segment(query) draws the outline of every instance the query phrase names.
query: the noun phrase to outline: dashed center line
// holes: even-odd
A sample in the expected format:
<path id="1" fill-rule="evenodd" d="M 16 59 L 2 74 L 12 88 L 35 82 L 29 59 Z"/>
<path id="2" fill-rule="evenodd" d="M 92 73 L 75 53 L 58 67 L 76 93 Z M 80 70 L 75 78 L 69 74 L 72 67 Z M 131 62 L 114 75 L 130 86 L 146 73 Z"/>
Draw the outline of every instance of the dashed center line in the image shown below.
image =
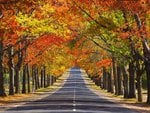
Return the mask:
<path id="1" fill-rule="evenodd" d="M 73 105 L 73 111 L 76 111 L 76 85 L 77 81 L 76 83 L 76 77 L 74 77 L 75 82 L 74 85 L 75 83 L 74 88 L 74 92 Z"/>

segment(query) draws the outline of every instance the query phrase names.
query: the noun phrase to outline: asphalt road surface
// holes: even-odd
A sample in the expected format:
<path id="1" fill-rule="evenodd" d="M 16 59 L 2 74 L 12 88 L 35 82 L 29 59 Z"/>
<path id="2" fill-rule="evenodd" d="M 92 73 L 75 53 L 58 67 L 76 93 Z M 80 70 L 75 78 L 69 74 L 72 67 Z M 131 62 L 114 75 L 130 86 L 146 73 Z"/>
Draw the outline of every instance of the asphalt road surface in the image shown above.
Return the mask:
<path id="1" fill-rule="evenodd" d="M 1 111 L 0 113 L 139 113 L 137 112 L 124 107 L 120 104 L 110 101 L 102 96 L 97 95 L 86 85 L 90 85 L 90 82 L 84 82 L 88 80 L 88 78 L 84 77 L 84 73 L 78 68 L 73 68 L 68 71 L 69 75 L 67 78 L 64 78 L 64 85 L 58 90 L 54 93 L 50 93 L 47 97 L 30 102 L 26 102 L 25 104 L 15 107 L 10 108 L 5 111 Z"/>

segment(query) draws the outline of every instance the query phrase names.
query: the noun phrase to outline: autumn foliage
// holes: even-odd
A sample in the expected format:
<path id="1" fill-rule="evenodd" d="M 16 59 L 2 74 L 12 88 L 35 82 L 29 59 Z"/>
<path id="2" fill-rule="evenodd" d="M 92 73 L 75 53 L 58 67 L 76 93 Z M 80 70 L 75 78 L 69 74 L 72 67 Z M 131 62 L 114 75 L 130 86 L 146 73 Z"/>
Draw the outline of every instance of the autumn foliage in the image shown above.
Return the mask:
<path id="1" fill-rule="evenodd" d="M 42 87 L 46 87 L 46 76 L 48 81 L 52 75 L 54 82 L 57 77 L 61 76 L 64 71 L 72 66 L 78 66 L 86 70 L 89 75 L 97 80 L 105 80 L 109 79 L 109 84 L 111 84 L 109 91 L 113 93 L 114 91 L 113 87 L 115 87 L 116 94 L 120 95 L 123 91 L 126 98 L 135 98 L 135 81 L 137 81 L 138 99 L 139 101 L 143 100 L 140 98 L 141 90 L 141 77 L 145 72 L 147 79 L 148 96 L 147 103 L 150 103 L 150 62 L 150 47 L 149 43 L 150 29 L 150 0 L 19 0 L 0 0 L 0 74 L 0 95 L 5 96 L 5 88 L 4 81 L 5 75 L 9 75 L 9 94 L 14 96 L 14 93 L 20 93 L 19 88 L 20 83 L 22 83 L 22 93 L 26 93 L 26 81 L 28 81 L 28 92 L 31 92 L 29 87 L 31 84 L 30 78 L 32 78 L 33 90 Z M 120 87 L 122 82 L 126 83 L 122 92 Z M 19 82 L 21 76 L 23 81 Z M 41 87 L 39 84 L 39 80 L 41 80 Z M 107 86 L 104 81 L 101 81 Z M 43 80 L 45 80 L 43 84 Z"/>
<path id="2" fill-rule="evenodd" d="M 98 62 L 97 61 L 97 66 L 100 68 L 105 67 L 106 68 L 112 65 L 112 59 L 106 59 L 102 60 Z"/>

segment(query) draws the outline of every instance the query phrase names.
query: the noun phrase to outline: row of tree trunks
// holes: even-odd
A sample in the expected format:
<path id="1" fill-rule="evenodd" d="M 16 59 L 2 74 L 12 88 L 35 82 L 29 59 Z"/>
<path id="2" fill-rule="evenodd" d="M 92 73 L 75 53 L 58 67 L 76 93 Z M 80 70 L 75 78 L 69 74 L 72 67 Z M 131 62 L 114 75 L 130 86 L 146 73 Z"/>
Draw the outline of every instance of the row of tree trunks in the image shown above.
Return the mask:
<path id="1" fill-rule="evenodd" d="M 19 93 L 30 93 L 31 91 L 31 79 L 33 87 L 32 85 L 33 90 L 32 91 L 37 89 L 41 87 L 39 80 L 40 80 L 39 73 L 39 69 L 35 66 L 33 66 L 32 70 L 29 69 L 29 64 L 24 62 L 24 60 L 26 56 L 26 50 L 28 45 L 26 42 L 25 38 L 18 43 L 20 44 L 14 45 L 8 45 L 7 48 L 4 48 L 3 45 L 3 39 L 1 36 L 0 41 L 0 96 L 6 96 L 4 84 L 4 65 L 5 65 L 3 61 L 4 55 L 5 55 L 6 55 L 8 59 L 7 62 L 9 78 L 9 95 L 13 95 Z M 53 84 L 55 80 L 52 78 L 56 78 L 55 77 L 51 78 L 50 76 L 46 75 L 46 68 L 47 67 L 43 66 L 42 71 L 43 81 L 43 85 L 42 87 L 46 87 Z M 32 77 L 29 72 L 32 71 Z M 22 80 L 22 84 L 21 86 L 20 80 Z M 22 86 L 22 88 L 19 87 Z M 5 54 L 3 53 L 5 52 Z M 42 83 L 42 80 L 41 81 Z"/>
<path id="2" fill-rule="evenodd" d="M 46 76 L 46 67 L 44 66 L 42 66 L 41 71 L 41 76 L 39 76 L 39 69 L 35 66 L 36 65 L 32 66 L 32 77 L 30 74 L 30 69 L 28 63 L 24 65 L 22 69 L 23 70 L 22 73 L 22 93 L 31 93 L 31 84 L 30 84 L 32 81 L 32 92 L 33 92 L 38 89 L 44 87 L 44 88 L 47 87 L 51 85 L 54 85 L 52 84 L 56 81 L 56 77 L 48 75 L 48 73 Z M 13 60 L 11 56 L 11 55 L 13 51 L 13 50 L 10 46 L 9 52 L 8 50 L 9 54 L 8 54 L 10 57 L 8 62 L 9 70 L 9 76 L 10 74 L 9 78 L 10 82 L 9 80 L 9 95 L 14 95 L 14 80 L 15 82 L 14 76 L 15 72 L 14 74 L 13 61 Z"/>
<path id="3" fill-rule="evenodd" d="M 128 67 L 123 64 L 125 63 L 123 63 L 119 65 L 119 63 L 116 63 L 115 59 L 113 57 L 112 62 L 112 67 L 108 68 L 110 69 L 103 68 L 103 73 L 101 78 L 98 76 L 92 77 L 92 79 L 99 87 L 99 84 L 101 88 L 107 90 L 108 92 L 115 93 L 115 95 L 123 95 L 125 99 L 126 98 L 136 98 L 136 88 L 137 88 L 138 96 L 138 101 L 142 102 L 142 91 L 141 86 L 142 88 L 141 81 L 141 74 L 143 73 L 139 67 L 140 71 L 139 73 L 139 69 L 138 71 L 137 69 L 135 74 L 135 67 L 133 62 L 130 63 Z M 136 84 L 136 79 L 138 83 Z M 136 77 L 135 75 L 136 73 Z M 138 86 L 136 87 L 134 86 Z"/>
<path id="4" fill-rule="evenodd" d="M 41 88 L 45 88 L 51 85 L 54 85 L 52 84 L 56 81 L 56 77 L 48 75 L 47 73 L 46 75 L 46 67 L 44 66 L 43 65 L 39 74 L 39 70 L 35 65 L 33 66 L 32 67 L 32 90 L 33 92 L 38 89 Z M 29 66 L 28 69 L 26 73 L 29 73 Z M 30 85 L 29 80 L 28 82 L 28 86 Z M 30 89 L 28 88 L 28 92 Z M 29 77 L 28 79 L 30 79 Z"/>

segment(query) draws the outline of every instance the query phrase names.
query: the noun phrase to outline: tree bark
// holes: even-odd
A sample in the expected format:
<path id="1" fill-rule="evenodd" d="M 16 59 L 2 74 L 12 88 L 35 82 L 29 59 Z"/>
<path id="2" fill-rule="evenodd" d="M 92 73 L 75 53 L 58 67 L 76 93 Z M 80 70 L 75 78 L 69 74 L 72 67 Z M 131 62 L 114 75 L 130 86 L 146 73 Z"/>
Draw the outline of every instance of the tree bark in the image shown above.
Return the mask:
<path id="1" fill-rule="evenodd" d="M 100 77 L 99 84 L 100 84 L 100 88 L 102 88 L 102 77 Z"/>
<path id="2" fill-rule="evenodd" d="M 39 89 L 38 88 L 37 75 L 37 69 L 35 67 L 34 72 L 34 79 L 35 83 L 34 81 L 35 85 L 35 90 Z"/>
<path id="3" fill-rule="evenodd" d="M 30 73 L 29 64 L 27 62 L 26 66 L 27 65 L 26 69 L 27 68 L 26 72 L 27 70 L 27 80 L 28 92 L 29 94 L 31 92 L 30 81 Z"/>
<path id="4" fill-rule="evenodd" d="M 53 83 L 53 79 L 51 75 L 50 76 L 50 84 L 52 87 Z"/>
<path id="5" fill-rule="evenodd" d="M 144 67 L 141 63 L 140 65 L 140 61 L 138 58 L 136 61 L 136 76 L 137 84 L 136 82 L 137 90 L 137 94 L 138 98 L 137 96 L 139 102 L 142 102 L 143 98 L 142 100 L 142 75 L 144 72 L 144 68 L 142 67 Z"/>
<path id="6" fill-rule="evenodd" d="M 50 77 L 47 73 L 47 87 L 50 86 Z"/>
<path id="7" fill-rule="evenodd" d="M 43 70 L 44 82 L 44 89 L 46 86 L 46 68 L 47 67 L 43 66 Z"/>
<path id="8" fill-rule="evenodd" d="M 100 79 L 99 74 L 96 81 L 97 82 L 97 86 L 100 86 Z"/>
<path id="9" fill-rule="evenodd" d="M 3 40 L 1 38 L 3 37 L 0 37 L 0 96 L 6 96 L 4 85 L 4 76 L 3 69 L 4 71 L 3 66 L 3 54 L 4 56 L 3 49 Z"/>
<path id="10" fill-rule="evenodd" d="M 40 86 L 40 82 L 39 75 L 39 71 L 38 66 L 36 71 L 37 81 L 37 87 L 39 90 Z"/>
<path id="11" fill-rule="evenodd" d="M 113 70 L 111 66 L 110 71 L 110 92 L 113 93 L 114 93 L 114 83 L 113 74 Z"/>
<path id="12" fill-rule="evenodd" d="M 26 65 L 24 65 L 23 68 L 23 74 L 22 87 L 22 93 L 25 94 L 26 92 L 26 77 L 27 79 L 26 74 Z"/>
<path id="13" fill-rule="evenodd" d="M 145 63 L 147 76 L 147 103 L 150 104 L 150 60 L 146 62 Z"/>
<path id="14" fill-rule="evenodd" d="M 146 72 L 147 80 L 147 103 L 150 104 L 150 49 L 147 43 L 146 39 L 143 39 L 143 49 L 145 60 L 144 60 Z"/>
<path id="15" fill-rule="evenodd" d="M 145 67 L 146 71 L 147 79 L 147 89 L 148 87 L 147 92 L 147 103 L 150 104 L 150 48 L 145 36 L 143 35 L 146 35 L 141 32 L 141 36 L 143 48 L 144 58 Z M 134 17 L 136 21 L 137 25 L 140 31 L 142 27 L 142 23 L 140 18 L 138 14 L 136 14 L 138 13 L 134 14 Z"/>
<path id="16" fill-rule="evenodd" d="M 16 94 L 20 93 L 20 84 L 19 80 L 20 76 L 20 69 L 17 67 L 15 67 L 15 78 L 14 76 L 15 80 L 15 84 L 14 82 L 15 86 L 15 92 Z"/>
<path id="17" fill-rule="evenodd" d="M 9 74 L 9 95 L 14 95 L 14 65 L 12 56 L 13 54 L 13 48 L 11 45 L 8 49 L 8 60 Z"/>
<path id="18" fill-rule="evenodd" d="M 107 87 L 107 75 L 106 70 L 107 69 L 103 68 L 103 89 L 105 89 L 106 91 Z"/>
<path id="19" fill-rule="evenodd" d="M 111 92 L 111 74 L 107 72 L 107 92 Z"/>
<path id="20" fill-rule="evenodd" d="M 41 87 L 45 86 L 43 84 L 44 77 L 43 74 L 43 66 L 41 69 Z"/>
<path id="21" fill-rule="evenodd" d="M 135 98 L 136 97 L 135 90 L 135 75 L 134 66 L 133 62 L 130 62 L 129 67 L 129 93 L 128 98 Z"/>
<path id="22" fill-rule="evenodd" d="M 103 68 L 103 87 L 106 91 L 108 88 L 108 77 L 107 72 L 105 68 Z"/>
<path id="23" fill-rule="evenodd" d="M 116 95 L 122 95 L 123 94 L 122 85 L 122 77 L 121 70 L 120 66 L 117 66 L 117 75 L 118 87 L 118 94 Z"/>
<path id="24" fill-rule="evenodd" d="M 36 66 L 32 66 L 32 92 L 36 91 L 35 90 L 35 72 L 33 71 L 35 71 L 34 67 Z"/>
<path id="25" fill-rule="evenodd" d="M 137 92 L 138 96 L 137 94 L 138 98 L 138 101 L 141 102 L 142 102 L 143 98 L 142 100 L 142 83 L 141 76 L 137 75 Z"/>
<path id="26" fill-rule="evenodd" d="M 57 78 L 57 77 L 54 76 L 54 84 L 56 82 Z"/>
<path id="27" fill-rule="evenodd" d="M 44 87 L 44 79 L 43 72 L 43 68 L 42 66 L 41 73 L 41 87 Z"/>
<path id="28" fill-rule="evenodd" d="M 39 87 L 39 83 L 38 72 L 38 68 L 35 68 L 34 72 L 35 78 L 35 89 L 36 91 Z"/>
<path id="29" fill-rule="evenodd" d="M 125 66 L 121 66 L 121 70 L 123 75 L 123 79 L 124 93 L 124 98 L 128 98 L 129 92 L 129 82 L 128 84 L 129 80 L 128 76 Z"/>
<path id="30" fill-rule="evenodd" d="M 17 53 L 18 61 L 14 68 L 15 68 L 15 78 L 14 76 L 15 80 L 15 93 L 20 93 L 20 80 L 19 82 L 20 76 L 20 71 L 23 60 L 23 51 L 19 50 L 21 49 L 20 46 Z"/>
<path id="31" fill-rule="evenodd" d="M 119 94 L 118 93 L 118 82 L 117 77 L 116 66 L 116 62 L 114 56 L 112 59 L 113 72 L 114 79 L 115 91 L 115 95 Z"/>

